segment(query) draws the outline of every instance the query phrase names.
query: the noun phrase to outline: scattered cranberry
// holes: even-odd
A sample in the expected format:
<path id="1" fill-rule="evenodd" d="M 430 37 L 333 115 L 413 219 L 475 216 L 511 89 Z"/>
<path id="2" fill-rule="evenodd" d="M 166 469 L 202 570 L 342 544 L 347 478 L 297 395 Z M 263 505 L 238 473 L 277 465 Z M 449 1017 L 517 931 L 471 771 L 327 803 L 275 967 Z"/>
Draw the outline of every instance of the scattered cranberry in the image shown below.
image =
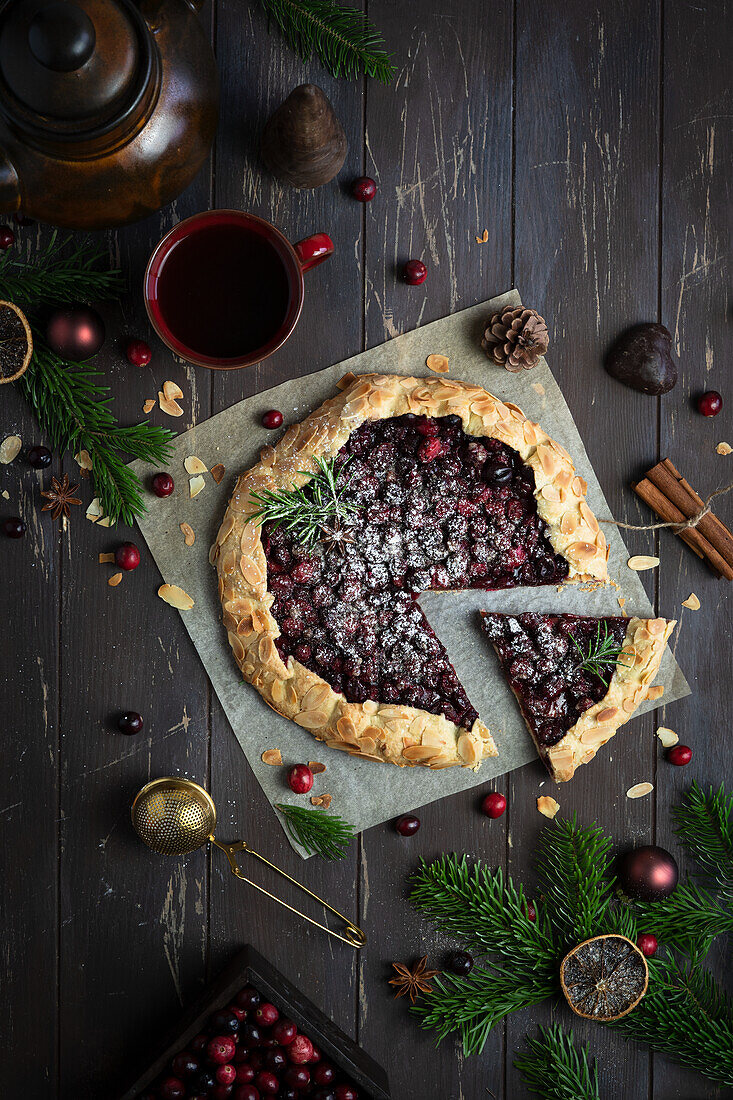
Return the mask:
<path id="1" fill-rule="evenodd" d="M 408 837 L 413 835 L 420 829 L 420 821 L 417 816 L 410 814 L 405 814 L 398 818 L 395 823 L 396 830 L 401 836 Z"/>
<path id="2" fill-rule="evenodd" d="M 144 724 L 142 716 L 136 712 L 124 712 L 117 718 L 117 727 L 120 732 L 127 735 L 132 735 L 140 733 Z M 197 1036 L 190 1046 L 198 1054 L 203 1050 L 208 1041 L 207 1036 Z M 198 1047 L 193 1044 L 201 1043 Z"/>
<path id="3" fill-rule="evenodd" d="M 369 202 L 375 197 L 377 189 L 375 181 L 369 177 L 364 176 L 356 179 L 352 185 L 352 196 L 357 200 L 364 203 Z"/>
<path id="4" fill-rule="evenodd" d="M 299 764 L 292 767 L 288 774 L 288 782 L 292 791 L 297 794 L 305 794 L 309 792 L 313 785 L 313 774 L 310 768 L 304 764 Z"/>
<path id="5" fill-rule="evenodd" d="M 228 1085 L 232 1085 L 235 1081 L 237 1076 L 237 1072 L 234 1066 L 230 1064 L 226 1064 L 222 1065 L 219 1065 L 215 1072 L 215 1077 L 218 1083 Z"/>
<path id="6" fill-rule="evenodd" d="M 453 973 L 459 976 L 467 976 L 473 968 L 474 964 L 474 959 L 468 952 L 457 950 L 450 953 L 447 961 L 448 969 Z"/>
<path id="7" fill-rule="evenodd" d="M 266 429 L 271 429 L 273 430 L 279 428 L 283 422 L 283 414 L 277 410 L 270 410 L 263 414 L 261 422 Z"/>
<path id="8" fill-rule="evenodd" d="M 279 1091 L 279 1082 L 277 1077 L 272 1073 L 268 1071 L 262 1071 L 256 1077 L 254 1083 L 259 1092 L 268 1095 L 273 1095 Z"/>
<path id="9" fill-rule="evenodd" d="M 256 1073 L 255 1069 L 246 1060 L 236 1066 L 235 1079 L 237 1083 L 248 1084 L 254 1080 Z M 238 1050 L 237 1054 L 242 1053 Z"/>
<path id="10" fill-rule="evenodd" d="M 261 1000 L 261 996 L 253 986 L 246 986 L 237 995 L 235 999 L 237 1005 L 244 1010 L 255 1009 Z"/>
<path id="11" fill-rule="evenodd" d="M 126 542 L 117 547 L 115 554 L 115 563 L 121 570 L 130 571 L 136 569 L 140 563 L 140 554 L 138 549 L 134 543 Z"/>
<path id="12" fill-rule="evenodd" d="M 335 1093 L 336 1100 L 359 1100 L 357 1090 L 351 1086 L 343 1083 L 336 1088 Z"/>
<path id="13" fill-rule="evenodd" d="M 211 1039 L 207 1045 L 206 1050 L 207 1056 L 210 1062 L 215 1065 L 221 1065 L 231 1061 L 236 1049 L 236 1045 L 234 1039 L 228 1035 L 218 1035 Z"/>
<path id="14" fill-rule="evenodd" d="M 238 1087 L 233 1094 L 233 1100 L 260 1100 L 260 1095 L 257 1089 L 253 1086 L 249 1084 L 245 1084 Z"/>
<path id="15" fill-rule="evenodd" d="M 404 278 L 408 285 L 419 285 L 423 283 L 427 276 L 427 269 L 425 264 L 419 260 L 409 260 L 404 267 Z"/>
<path id="16" fill-rule="evenodd" d="M 283 1079 L 286 1085 L 299 1091 L 303 1091 L 309 1086 L 311 1077 L 310 1071 L 302 1065 L 293 1065 L 285 1073 Z"/>
<path id="17" fill-rule="evenodd" d="M 9 517 L 4 520 L 2 525 L 3 533 L 8 537 L 14 539 L 19 539 L 25 534 L 26 526 L 24 522 L 18 517 Z"/>
<path id="18" fill-rule="evenodd" d="M 527 908 L 527 919 L 532 923 L 536 922 L 536 910 L 534 904 L 531 902 L 529 902 Z"/>
<path id="19" fill-rule="evenodd" d="M 148 344 L 142 340 L 138 339 L 132 339 L 127 343 L 126 350 L 126 357 L 131 364 L 137 366 L 144 366 L 148 364 L 152 357 L 152 352 Z"/>
<path id="20" fill-rule="evenodd" d="M 481 804 L 481 811 L 490 818 L 495 819 L 503 815 L 506 809 L 507 802 L 505 796 L 497 792 L 486 795 Z"/>
<path id="21" fill-rule="evenodd" d="M 199 1060 L 196 1056 L 188 1051 L 183 1051 L 175 1056 L 171 1063 L 171 1070 L 174 1076 L 181 1078 L 189 1077 L 199 1072 L 201 1067 Z"/>
<path id="22" fill-rule="evenodd" d="M 158 472 L 152 479 L 152 487 L 154 494 L 160 498 L 168 497 L 174 491 L 174 481 L 170 474 L 163 472 Z"/>
<path id="23" fill-rule="evenodd" d="M 44 469 L 49 467 L 52 461 L 52 454 L 50 450 L 44 446 L 40 445 L 36 445 L 28 449 L 27 457 L 29 464 L 36 469 Z"/>
<path id="24" fill-rule="evenodd" d="M 13 245 L 15 240 L 15 235 L 8 225 L 2 225 L 0 228 L 0 250 L 5 251 Z"/>
<path id="25" fill-rule="evenodd" d="M 287 1056 L 290 1062 L 297 1065 L 301 1065 L 311 1060 L 314 1050 L 313 1045 L 310 1040 L 304 1034 L 298 1034 L 293 1041 L 286 1049 Z"/>
<path id="26" fill-rule="evenodd" d="M 427 438 L 419 444 L 417 455 L 421 462 L 428 463 L 438 456 L 443 452 L 443 445 L 439 438 Z"/>
<path id="27" fill-rule="evenodd" d="M 335 1075 L 335 1070 L 328 1062 L 322 1062 L 315 1067 L 313 1074 L 313 1080 L 315 1084 L 320 1086 L 324 1085 L 328 1085 L 333 1082 Z"/>
<path id="28" fill-rule="evenodd" d="M 676 766 L 686 766 L 690 761 L 692 757 L 692 749 L 685 745 L 678 744 L 668 750 L 667 754 L 667 760 L 672 764 Z"/>
<path id="29" fill-rule="evenodd" d="M 700 396 L 697 401 L 697 407 L 699 412 L 706 417 L 712 417 L 717 415 L 722 409 L 722 397 L 720 393 L 716 391 L 708 391 Z"/>
<path id="30" fill-rule="evenodd" d="M 290 1020 L 285 1018 L 280 1018 L 274 1025 L 271 1033 L 280 1045 L 285 1046 L 292 1042 L 297 1033 L 297 1026 Z"/>
<path id="31" fill-rule="evenodd" d="M 184 1100 L 186 1093 L 186 1088 L 182 1081 L 175 1077 L 168 1077 L 160 1084 L 159 1093 L 162 1100 Z"/>
<path id="32" fill-rule="evenodd" d="M 638 936 L 636 943 L 637 946 L 644 956 L 651 957 L 656 954 L 658 947 L 657 937 L 652 934 L 646 933 Z"/>

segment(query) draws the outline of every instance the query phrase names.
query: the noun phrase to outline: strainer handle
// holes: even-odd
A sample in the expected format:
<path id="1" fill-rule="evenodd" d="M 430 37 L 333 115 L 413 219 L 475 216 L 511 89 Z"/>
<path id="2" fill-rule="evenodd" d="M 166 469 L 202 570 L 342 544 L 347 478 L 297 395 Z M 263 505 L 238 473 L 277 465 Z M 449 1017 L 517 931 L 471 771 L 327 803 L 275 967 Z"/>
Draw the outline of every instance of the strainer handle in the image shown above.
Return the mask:
<path id="1" fill-rule="evenodd" d="M 358 949 L 364 946 L 367 941 L 365 933 L 346 917 L 335 909 L 327 902 L 263 856 L 249 847 L 244 841 L 238 841 L 232 844 L 223 844 L 210 836 L 211 843 L 225 853 L 229 861 L 232 873 L 238 878 L 256 889 L 304 920 L 334 937 Z M 245 876 L 237 862 L 237 852 L 245 851 L 258 859 L 304 892 L 335 915 L 345 926 L 343 935 L 307 915 Z"/>

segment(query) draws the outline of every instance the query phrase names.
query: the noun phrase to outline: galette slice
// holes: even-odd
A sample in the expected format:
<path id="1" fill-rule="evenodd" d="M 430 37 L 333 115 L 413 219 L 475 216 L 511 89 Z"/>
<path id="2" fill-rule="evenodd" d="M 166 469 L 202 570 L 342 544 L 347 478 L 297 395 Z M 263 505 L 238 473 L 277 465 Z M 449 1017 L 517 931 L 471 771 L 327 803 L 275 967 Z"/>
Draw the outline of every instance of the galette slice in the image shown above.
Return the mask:
<path id="1" fill-rule="evenodd" d="M 610 617 L 594 618 L 565 614 L 526 613 L 517 615 L 482 612 L 482 625 L 497 654 L 503 672 L 516 697 L 538 753 L 557 782 L 569 780 L 579 765 L 587 763 L 630 717 L 645 698 L 659 666 L 664 648 L 675 624 L 675 620 Z"/>

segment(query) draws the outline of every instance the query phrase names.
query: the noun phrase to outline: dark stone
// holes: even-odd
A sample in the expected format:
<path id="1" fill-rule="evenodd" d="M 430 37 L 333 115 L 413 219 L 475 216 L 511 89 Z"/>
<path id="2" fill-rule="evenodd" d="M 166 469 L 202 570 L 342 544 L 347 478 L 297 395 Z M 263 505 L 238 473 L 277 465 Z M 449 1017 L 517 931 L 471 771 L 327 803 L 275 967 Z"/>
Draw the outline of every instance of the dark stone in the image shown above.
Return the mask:
<path id="1" fill-rule="evenodd" d="M 661 324 L 649 323 L 636 326 L 623 333 L 612 346 L 606 356 L 605 368 L 612 377 L 633 389 L 646 394 L 656 396 L 666 393 L 674 387 L 678 378 L 677 367 L 671 355 L 672 338 L 668 329 Z"/>

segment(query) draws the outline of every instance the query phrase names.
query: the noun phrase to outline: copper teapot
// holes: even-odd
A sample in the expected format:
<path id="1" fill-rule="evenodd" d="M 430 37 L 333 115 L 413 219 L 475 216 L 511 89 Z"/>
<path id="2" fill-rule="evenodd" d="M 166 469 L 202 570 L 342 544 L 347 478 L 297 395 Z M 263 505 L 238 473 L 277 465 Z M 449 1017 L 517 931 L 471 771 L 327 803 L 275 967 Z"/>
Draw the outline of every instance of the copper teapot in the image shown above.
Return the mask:
<path id="1" fill-rule="evenodd" d="M 218 78 L 211 46 L 196 15 L 203 0 L 0 0 L 0 214 L 20 212 L 31 218 L 70 228 L 108 228 L 143 218 L 168 203 L 187 187 L 208 155 L 218 118 Z"/>

